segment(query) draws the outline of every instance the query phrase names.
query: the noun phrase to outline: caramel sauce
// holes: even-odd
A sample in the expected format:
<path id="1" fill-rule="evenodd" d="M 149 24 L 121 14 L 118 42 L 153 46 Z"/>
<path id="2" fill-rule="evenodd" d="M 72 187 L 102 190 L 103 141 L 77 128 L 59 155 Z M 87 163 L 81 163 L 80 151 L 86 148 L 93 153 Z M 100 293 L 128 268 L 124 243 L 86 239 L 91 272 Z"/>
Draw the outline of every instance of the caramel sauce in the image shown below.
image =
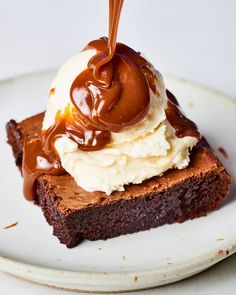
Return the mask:
<path id="1" fill-rule="evenodd" d="M 55 155 L 52 157 L 46 155 L 42 148 L 42 144 L 41 135 L 35 135 L 35 136 L 26 141 L 24 145 L 23 156 L 22 172 L 24 181 L 23 189 L 24 195 L 27 200 L 32 201 L 36 198 L 36 181 L 38 177 L 44 174 L 56 175 L 60 175 L 65 173 L 64 169 L 61 166 L 60 162 Z"/>
<path id="2" fill-rule="evenodd" d="M 58 112 L 55 119 L 55 123 L 47 130 L 27 140 L 24 145 L 22 171 L 24 179 L 24 194 L 27 200 L 34 200 L 36 197 L 36 179 L 43 174 L 60 175 L 65 173 L 54 147 L 54 144 L 57 139 L 65 136 L 76 142 L 81 150 L 88 151 L 98 150 L 103 148 L 111 141 L 111 132 L 120 132 L 145 118 L 150 106 L 150 93 L 149 88 L 157 95 L 156 79 L 151 66 L 140 54 L 122 43 L 116 43 L 120 15 L 123 4 L 123 0 L 109 0 L 109 38 L 103 38 L 90 42 L 85 49 L 96 49 L 96 54 L 89 61 L 86 69 L 76 77 L 71 86 L 70 92 L 70 96 L 73 107 L 68 106 L 64 112 Z M 184 116 L 179 109 L 177 101 L 171 93 L 167 91 L 169 100 L 166 112 L 167 118 L 170 123 L 175 129 L 177 137 L 194 136 L 200 139 L 200 135 L 195 124 Z M 52 96 L 55 91 L 54 87 L 48 96 Z"/>
<path id="3" fill-rule="evenodd" d="M 71 91 L 71 100 L 76 109 L 80 114 L 83 120 L 89 123 L 95 129 L 113 132 L 119 132 L 128 127 L 133 125 L 145 117 L 149 109 L 150 101 L 149 84 L 153 86 L 154 75 L 150 75 L 147 61 L 129 47 L 121 43 L 117 43 L 116 50 L 111 61 L 101 67 L 97 68 L 101 57 L 100 53 L 105 53 L 108 42 L 106 38 L 104 38 L 91 42 L 88 46 L 95 48 L 99 53 L 92 58 L 89 62 L 88 68 L 79 75 L 72 84 Z"/>
<path id="4" fill-rule="evenodd" d="M 196 137 L 197 139 L 201 139 L 201 135 L 195 123 L 185 117 L 180 108 L 177 100 L 173 94 L 168 90 L 165 92 L 167 93 L 168 101 L 166 112 L 166 116 L 168 121 L 175 130 L 175 133 L 177 137 L 182 138 L 188 136 Z"/>
<path id="5" fill-rule="evenodd" d="M 55 88 L 51 88 L 49 93 L 49 97 L 50 99 L 52 95 L 53 96 L 55 93 Z"/>
<path id="6" fill-rule="evenodd" d="M 51 151 L 47 147 L 57 138 L 66 134 L 66 135 L 77 143 L 79 148 L 86 151 L 91 151 L 98 150 L 106 146 L 110 142 L 111 136 L 111 132 L 120 132 L 126 128 L 133 125 L 144 118 L 148 112 L 150 104 L 150 96 L 149 87 L 155 92 L 155 88 L 156 80 L 149 64 L 140 54 L 123 44 L 116 42 L 119 21 L 123 0 L 110 0 L 109 25 L 109 38 L 103 38 L 90 42 L 85 49 L 95 49 L 97 53 L 88 61 L 88 66 L 82 73 L 77 76 L 72 85 L 70 93 L 71 101 L 74 105 L 73 114 L 69 114 L 69 111 L 64 115 L 65 119 L 61 118 L 56 118 L 55 123 L 45 134 L 46 152 Z M 73 116 L 73 121 L 69 118 Z"/>
<path id="7" fill-rule="evenodd" d="M 111 134 L 109 131 L 105 131 L 94 129 L 92 125 L 88 122 L 82 119 L 80 114 L 75 108 L 71 109 L 68 106 L 64 112 L 65 113 L 58 112 L 56 118 L 55 123 L 47 130 L 42 132 L 42 137 L 43 149 L 45 154 L 50 156 L 53 158 L 55 154 L 54 144 L 57 139 L 63 136 L 65 136 L 69 138 L 77 143 L 79 148 L 83 150 L 89 150 L 89 151 L 101 149 L 109 142 L 111 138 Z"/>

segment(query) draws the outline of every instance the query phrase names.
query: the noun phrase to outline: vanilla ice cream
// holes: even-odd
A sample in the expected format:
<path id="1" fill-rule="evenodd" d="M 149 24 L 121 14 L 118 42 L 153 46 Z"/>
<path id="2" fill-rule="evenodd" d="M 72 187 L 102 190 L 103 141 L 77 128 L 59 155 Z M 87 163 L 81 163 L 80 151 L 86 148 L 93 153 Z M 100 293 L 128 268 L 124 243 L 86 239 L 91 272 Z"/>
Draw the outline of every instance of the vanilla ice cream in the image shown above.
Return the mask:
<path id="1" fill-rule="evenodd" d="M 157 94 L 154 94 L 150 88 L 150 106 L 149 111 L 144 119 L 132 126 L 118 133 L 112 133 L 112 137 L 110 143 L 103 149 L 96 151 L 83 151 L 79 149 L 77 144 L 66 136 L 57 139 L 55 143 L 55 147 L 58 153 L 63 167 L 75 180 L 80 187 L 89 192 L 96 191 L 102 191 L 109 195 L 114 191 L 123 191 L 125 185 L 132 184 L 138 184 L 151 177 L 161 175 L 166 171 L 173 168 L 184 169 L 189 163 L 189 152 L 197 142 L 197 138 L 188 136 L 181 138 L 176 137 L 174 129 L 167 120 L 165 112 L 168 100 L 164 83 L 161 74 L 153 69 L 156 80 L 156 84 Z M 66 108 L 73 107 L 70 97 L 70 89 L 73 82 L 80 73 L 87 68 L 88 61 L 96 54 L 96 51 L 89 49 L 78 54 L 62 66 L 52 84 L 49 94 L 49 98 L 46 112 L 43 124 L 43 130 L 47 130 L 50 126 L 54 124 L 57 112 L 61 110 L 62 114 Z"/>

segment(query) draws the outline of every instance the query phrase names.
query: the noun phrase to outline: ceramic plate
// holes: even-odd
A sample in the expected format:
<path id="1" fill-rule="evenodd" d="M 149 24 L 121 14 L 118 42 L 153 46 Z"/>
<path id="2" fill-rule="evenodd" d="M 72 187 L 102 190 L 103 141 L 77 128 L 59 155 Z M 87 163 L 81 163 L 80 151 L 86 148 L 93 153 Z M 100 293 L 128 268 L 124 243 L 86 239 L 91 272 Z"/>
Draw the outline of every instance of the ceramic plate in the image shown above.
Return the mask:
<path id="1" fill-rule="evenodd" d="M 46 222 L 39 208 L 23 199 L 22 191 L 22 180 L 20 174 L 16 169 L 10 147 L 6 144 L 5 123 L 12 118 L 19 120 L 40 112 L 45 108 L 47 93 L 51 81 L 55 73 L 50 72 L 20 77 L 0 83 L 0 100 L 1 104 L 0 129 L 0 239 L 0 270 L 7 273 L 32 281 L 52 286 L 78 290 L 104 292 L 108 291 L 113 292 L 142 289 L 166 284 L 180 280 L 193 275 L 213 265 L 236 251 L 236 194 L 234 188 L 231 189 L 231 197 L 222 206 L 219 210 L 204 217 L 180 224 L 166 225 L 156 229 L 116 238 L 107 241 L 83 242 L 77 247 L 69 250 L 58 242 L 57 238 L 52 236 L 52 229 Z M 236 173 L 236 102 L 216 92 L 183 80 L 166 77 L 165 81 L 168 88 L 175 93 L 187 115 L 196 122 L 234 178 Z M 221 146 L 227 151 L 228 160 L 218 150 Z M 19 224 L 8 229 L 3 228 L 16 222 Z"/>

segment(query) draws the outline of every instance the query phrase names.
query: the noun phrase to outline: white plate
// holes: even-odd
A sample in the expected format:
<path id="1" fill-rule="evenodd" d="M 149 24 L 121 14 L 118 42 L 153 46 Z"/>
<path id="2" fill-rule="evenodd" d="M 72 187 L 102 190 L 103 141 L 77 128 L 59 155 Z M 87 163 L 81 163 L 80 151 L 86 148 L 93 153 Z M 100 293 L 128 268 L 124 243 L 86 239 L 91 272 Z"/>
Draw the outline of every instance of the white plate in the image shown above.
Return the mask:
<path id="1" fill-rule="evenodd" d="M 5 142 L 6 138 L 4 128 L 5 123 L 12 118 L 19 120 L 43 110 L 46 103 L 46 94 L 54 74 L 50 72 L 20 77 L 0 83 L 0 104 L 1 108 L 0 125 L 0 161 L 1 165 L 0 184 L 0 228 L 18 221 L 18 225 L 10 229 L 0 231 L 0 270 L 35 282 L 63 288 L 90 291 L 117 291 L 134 290 L 163 285 L 191 276 L 209 267 L 230 255 L 236 251 L 236 193 L 231 193 L 231 197 L 219 210 L 204 217 L 180 224 L 168 225 L 148 231 L 116 238 L 106 241 L 99 241 L 93 242 L 85 241 L 76 248 L 69 250 L 54 237 L 39 208 L 24 200 L 22 193 L 22 179 L 14 164 L 11 150 Z M 186 113 L 195 121 L 214 148 L 225 147 L 230 159 L 226 159 L 219 153 L 220 157 L 234 177 L 236 172 L 236 102 L 227 98 L 220 94 L 213 91 L 186 81 L 167 77 L 166 82 L 167 87 L 175 93 Z"/>

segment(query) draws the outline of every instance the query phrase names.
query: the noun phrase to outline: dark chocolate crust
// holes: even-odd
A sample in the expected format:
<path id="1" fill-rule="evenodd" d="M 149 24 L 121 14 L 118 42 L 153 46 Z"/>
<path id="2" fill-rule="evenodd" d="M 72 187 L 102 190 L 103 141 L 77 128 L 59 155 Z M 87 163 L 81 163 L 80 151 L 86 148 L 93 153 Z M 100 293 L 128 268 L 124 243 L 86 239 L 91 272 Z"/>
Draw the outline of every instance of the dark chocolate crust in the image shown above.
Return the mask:
<path id="1" fill-rule="evenodd" d="M 88 193 L 78 186 L 70 175 L 56 176 L 43 175 L 37 179 L 37 203 L 41 208 L 49 224 L 53 226 L 53 234 L 64 244 L 69 248 L 76 246 L 81 239 L 95 240 L 112 238 L 117 236 L 149 229 L 165 224 L 175 223 L 202 216 L 218 208 L 227 195 L 230 182 L 230 176 L 203 138 L 192 152 L 190 165 L 186 169 L 169 171 L 161 177 L 155 177 L 138 185 L 129 185 L 124 192 L 116 192 L 109 196 L 101 192 Z M 11 120 L 7 125 L 8 142 L 12 147 L 17 166 L 21 169 L 23 150 L 23 143 L 26 138 L 36 133 L 41 129 L 43 114 L 38 114 L 19 123 Z"/>

